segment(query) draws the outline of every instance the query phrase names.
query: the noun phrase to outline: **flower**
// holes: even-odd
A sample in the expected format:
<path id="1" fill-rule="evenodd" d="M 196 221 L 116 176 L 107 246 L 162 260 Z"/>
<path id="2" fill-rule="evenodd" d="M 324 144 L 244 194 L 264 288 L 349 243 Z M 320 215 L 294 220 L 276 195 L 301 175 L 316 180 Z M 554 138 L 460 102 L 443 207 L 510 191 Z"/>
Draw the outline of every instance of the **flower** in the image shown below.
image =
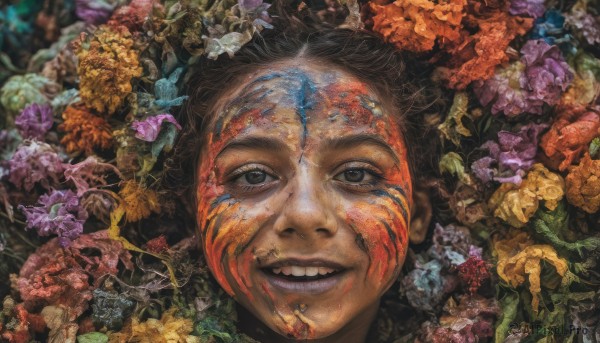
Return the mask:
<path id="1" fill-rule="evenodd" d="M 567 198 L 570 203 L 578 207 L 591 214 L 598 212 L 600 209 L 600 160 L 592 160 L 587 152 L 578 165 L 570 168 L 569 173 L 566 178 L 566 184 Z"/>
<path id="2" fill-rule="evenodd" d="M 199 337 L 192 336 L 193 324 L 191 320 L 186 318 L 175 317 L 176 307 L 171 310 L 164 312 L 160 320 L 151 318 L 144 322 L 140 322 L 137 317 L 133 317 L 131 322 L 127 324 L 120 332 L 110 334 L 109 338 L 111 342 L 157 342 L 200 343 Z"/>
<path id="3" fill-rule="evenodd" d="M 138 53 L 134 48 L 134 42 L 128 29 L 124 26 L 111 27 L 104 25 L 97 29 L 90 41 L 80 42 L 76 54 L 79 59 L 78 72 L 80 79 L 80 96 L 86 107 L 96 110 L 100 113 L 110 115 L 116 112 L 123 103 L 126 96 L 132 92 L 131 80 L 135 77 L 139 77 L 142 73 L 142 69 L 139 65 Z"/>
<path id="4" fill-rule="evenodd" d="M 529 172 L 526 179 L 519 186 L 509 183 L 505 183 L 500 186 L 489 199 L 488 203 L 495 216 L 502 219 L 512 226 L 519 228 L 525 226 L 537 210 L 539 206 L 539 201 L 543 199 L 545 207 L 551 210 L 555 209 L 559 201 L 564 197 L 565 187 L 564 181 L 560 175 L 552 173 L 541 164 L 536 162 Z"/>
<path id="5" fill-rule="evenodd" d="M 76 0 L 75 4 L 76 8 L 75 8 L 77 16 L 87 23 L 97 25 L 102 23 L 106 21 L 110 16 L 116 5 L 113 1 L 99 0 Z"/>
<path id="6" fill-rule="evenodd" d="M 160 236 L 150 240 L 146 243 L 146 246 L 147 250 L 153 253 L 158 254 L 162 253 L 169 249 L 169 245 L 168 244 L 165 236 L 164 235 L 160 235 Z"/>
<path id="7" fill-rule="evenodd" d="M 581 51 L 580 50 L 572 60 L 572 63 L 576 70 L 575 76 L 571 86 L 563 95 L 560 101 L 562 105 L 583 105 L 585 106 L 591 104 L 596 98 L 600 97 L 600 80 L 596 80 L 596 74 L 600 74 L 600 59 L 596 58 L 592 55 Z"/>
<path id="8" fill-rule="evenodd" d="M 570 164 L 578 159 L 582 152 L 584 152 L 588 145 L 598 134 L 600 127 L 600 106 L 592 107 L 587 108 L 583 106 L 571 105 L 557 107 L 558 116 L 546 134 L 542 137 L 540 145 L 545 154 L 549 159 L 548 164 L 552 167 L 562 171 L 566 170 Z"/>
<path id="9" fill-rule="evenodd" d="M 135 302 L 128 298 L 126 294 L 120 294 L 114 291 L 106 291 L 100 288 L 93 290 L 92 319 L 95 326 L 100 328 L 105 327 L 109 330 L 114 331 L 120 330 L 122 328 L 125 321 L 129 316 L 133 310 Z"/>
<path id="10" fill-rule="evenodd" d="M 44 77 L 36 74 L 29 74 L 12 76 L 0 89 L 0 102 L 3 108 L 8 112 L 9 126 L 12 126 L 12 119 L 17 115 L 28 105 L 32 103 L 44 104 L 60 91 L 60 86 Z"/>
<path id="11" fill-rule="evenodd" d="M 573 80 L 573 75 L 568 64 L 565 61 L 558 47 L 554 45 L 550 45 L 543 40 L 530 40 L 521 48 L 522 61 L 525 65 L 525 73 L 527 80 L 527 89 L 531 90 L 528 97 L 542 101 L 547 104 L 552 105 L 557 104 L 563 91 L 564 92 Z"/>
<path id="12" fill-rule="evenodd" d="M 130 32 L 142 31 L 142 27 L 147 18 L 150 16 L 154 6 L 158 8 L 162 7 L 160 4 L 152 0 L 133 0 L 127 5 L 119 7 L 113 14 L 107 24 L 115 28 L 122 26 L 126 27 Z"/>
<path id="13" fill-rule="evenodd" d="M 64 174 L 65 180 L 73 182 L 77 190 L 77 196 L 81 196 L 90 189 L 94 187 L 107 184 L 105 179 L 110 172 L 120 176 L 119 170 L 111 164 L 101 162 L 96 156 L 88 156 L 85 160 L 76 164 L 66 164 Z"/>
<path id="14" fill-rule="evenodd" d="M 373 13 L 373 30 L 383 36 L 386 41 L 395 45 L 398 49 L 419 52 L 432 50 L 436 42 L 442 45 L 450 41 L 455 41 L 460 37 L 459 32 L 464 13 L 463 8 L 466 4 L 466 0 L 452 0 L 436 2 L 427 0 L 397 0 L 387 5 L 379 5 L 371 3 L 370 8 Z"/>
<path id="15" fill-rule="evenodd" d="M 488 264 L 483 260 L 479 257 L 475 256 L 470 256 L 466 261 L 458 266 L 459 276 L 462 281 L 468 285 L 468 290 L 470 294 L 476 293 L 479 288 L 485 280 L 487 280 L 490 276 L 488 269 Z"/>
<path id="16" fill-rule="evenodd" d="M 81 202 L 81 206 L 90 214 L 94 216 L 104 223 L 109 225 L 110 221 L 110 213 L 114 210 L 116 203 L 114 197 L 104 192 L 95 191 L 91 191 L 85 193 Z"/>
<path id="17" fill-rule="evenodd" d="M 58 126 L 60 130 L 66 133 L 61 140 L 61 144 L 65 145 L 66 151 L 69 152 L 83 151 L 88 155 L 92 154 L 95 148 L 106 149 L 112 147 L 112 131 L 111 127 L 105 119 L 95 115 L 80 104 L 74 104 L 66 108 L 62 115 L 64 122 Z"/>
<path id="18" fill-rule="evenodd" d="M 497 66 L 508 61 L 507 51 L 510 43 L 515 37 L 524 35 L 532 26 L 533 19 L 513 16 L 510 15 L 499 6 L 499 8 L 480 6 L 486 8 L 483 13 L 469 12 L 467 16 L 462 22 L 464 29 L 460 30 L 461 37 L 455 42 L 449 42 L 440 54 L 439 58 L 444 61 L 437 69 L 439 77 L 446 82 L 449 88 L 463 90 L 470 84 L 475 81 L 479 83 L 492 77 Z M 473 9 L 479 6 L 467 6 Z"/>
<path id="19" fill-rule="evenodd" d="M 457 92 L 454 96 L 453 103 L 443 124 L 438 125 L 438 129 L 443 134 L 445 138 L 451 141 L 458 146 L 463 136 L 464 137 L 471 137 L 472 135 L 471 131 L 463 124 L 463 119 L 467 119 L 474 121 L 483 114 L 479 108 L 472 111 L 468 111 L 469 99 L 467 92 Z"/>
<path id="20" fill-rule="evenodd" d="M 432 311 L 440 304 L 444 297 L 446 285 L 449 281 L 441 275 L 442 267 L 440 261 L 434 259 L 426 263 L 416 263 L 415 268 L 404 277 L 401 281 L 401 288 L 405 293 L 409 303 L 412 307 L 428 311 Z"/>
<path id="21" fill-rule="evenodd" d="M 154 142 L 157 138 L 161 129 L 161 124 L 165 123 L 165 124 L 169 123 L 175 126 L 179 130 L 181 130 L 181 126 L 179 124 L 171 114 L 160 114 L 153 116 L 151 116 L 142 121 L 135 121 L 130 125 L 136 132 L 135 137 L 142 140 L 149 142 Z"/>
<path id="22" fill-rule="evenodd" d="M 508 68 L 501 68 L 492 78 L 485 81 L 476 81 L 474 90 L 480 101 L 485 106 L 493 102 L 492 109 L 493 115 L 502 112 L 508 116 L 515 116 L 524 112 L 528 113 L 541 114 L 543 104 L 555 105 L 559 100 L 561 95 L 573 80 L 573 74 L 556 46 L 551 46 L 542 40 L 533 40 L 527 42 L 521 50 L 522 55 L 521 60 L 513 63 Z"/>
<path id="23" fill-rule="evenodd" d="M 49 144 L 33 140 L 25 140 L 17 149 L 9 162 L 10 168 L 9 181 L 13 183 L 16 187 L 22 188 L 29 192 L 33 189 L 34 185 L 38 184 L 44 188 L 49 189 L 54 185 L 58 184 L 64 170 L 62 160 L 54 149 Z"/>
<path id="24" fill-rule="evenodd" d="M 536 18 L 543 16 L 545 11 L 545 0 L 511 0 L 510 3 L 509 13 L 513 15 L 524 15 Z"/>
<path id="25" fill-rule="evenodd" d="M 23 138 L 29 138 L 43 140 L 46 133 L 52 126 L 53 120 L 52 108 L 47 104 L 40 105 L 36 103 L 32 103 L 24 108 L 20 115 L 16 117 L 15 122 L 16 127 Z"/>
<path id="26" fill-rule="evenodd" d="M 468 228 L 451 224 L 443 227 L 438 223 L 436 223 L 432 239 L 433 243 L 427 252 L 430 257 L 442 262 L 443 266 L 448 267 L 453 266 L 457 266 L 465 262 L 469 255 L 469 251 L 472 244 L 471 236 Z"/>
<path id="27" fill-rule="evenodd" d="M 553 247 L 549 245 L 534 244 L 534 243 L 525 232 L 514 233 L 504 240 L 498 240 L 494 242 L 494 250 L 498 257 L 497 272 L 501 279 L 508 283 L 514 288 L 525 283 L 527 276 L 529 283 L 529 289 L 532 295 L 531 306 L 534 311 L 537 315 L 541 289 L 541 282 L 540 278 L 542 270 L 542 266 L 541 262 L 544 261 L 553 266 L 559 276 L 564 277 L 568 270 L 567 261 L 563 258 L 559 257 Z"/>
<path id="28" fill-rule="evenodd" d="M 124 183 L 119 193 L 125 205 L 126 220 L 129 222 L 134 222 L 147 217 L 153 212 L 160 213 L 160 206 L 157 193 L 153 190 L 145 188 L 134 180 L 129 180 Z"/>
<path id="29" fill-rule="evenodd" d="M 39 198 L 35 207 L 26 207 L 20 204 L 19 208 L 26 216 L 28 229 L 35 228 L 40 236 L 47 236 L 53 234 L 58 235 L 61 246 L 65 247 L 69 245 L 71 241 L 81 235 L 83 231 L 83 224 L 87 218 L 87 213 L 84 208 L 80 206 L 79 199 L 76 194 L 69 190 L 64 191 L 58 190 L 54 190 L 48 195 L 43 195 Z"/>
<path id="30" fill-rule="evenodd" d="M 531 123 L 520 128 L 518 133 L 503 130 L 498 133 L 498 143 L 491 141 L 484 143 L 480 148 L 489 150 L 490 156 L 481 158 L 473 163 L 471 167 L 475 175 L 485 183 L 495 180 L 502 183 L 509 182 L 517 184 L 521 184 L 522 178 L 535 162 L 535 157 L 537 152 L 538 136 L 542 130 L 549 126 L 546 124 L 539 124 Z M 491 168 L 492 164 L 497 164 L 497 168 Z"/>
<path id="31" fill-rule="evenodd" d="M 580 33 L 590 46 L 591 45 L 600 44 L 600 15 L 593 16 L 587 9 L 587 2 L 580 0 L 573 7 L 570 13 L 566 14 L 565 17 L 567 26 L 571 27 Z"/>
<path id="32" fill-rule="evenodd" d="M 92 289 L 97 288 L 100 283 L 101 277 L 107 274 L 114 275 L 118 272 L 117 266 L 122 263 L 125 269 L 132 270 L 131 255 L 125 250 L 119 242 L 109 239 L 106 230 L 82 235 L 74 240 L 68 248 L 64 249 L 60 247 L 58 238 L 51 240 L 37 249 L 35 253 L 31 254 L 21 269 L 16 284 L 18 290 L 26 308 L 31 309 L 49 305 L 63 306 L 69 309 L 69 320 L 72 321 L 83 313 L 88 307 L 88 303 L 92 298 Z"/>

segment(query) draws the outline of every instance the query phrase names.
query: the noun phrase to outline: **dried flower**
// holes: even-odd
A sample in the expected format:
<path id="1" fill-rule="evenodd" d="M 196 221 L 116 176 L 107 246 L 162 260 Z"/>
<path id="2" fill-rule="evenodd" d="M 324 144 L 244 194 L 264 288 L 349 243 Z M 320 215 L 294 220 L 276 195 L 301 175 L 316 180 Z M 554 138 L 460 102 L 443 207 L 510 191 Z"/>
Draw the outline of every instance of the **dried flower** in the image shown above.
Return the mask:
<path id="1" fill-rule="evenodd" d="M 95 148 L 106 149 L 110 148 L 112 144 L 112 131 L 110 126 L 104 118 L 94 115 L 83 106 L 77 104 L 67 107 L 62 116 L 65 121 L 59 126 L 59 130 L 67 132 L 61 140 L 61 144 L 65 145 L 67 152 L 83 151 L 90 156 Z"/>
<path id="2" fill-rule="evenodd" d="M 4 315 L 12 317 L 11 323 L 5 327 L 0 322 L 0 337 L 11 343 L 27 343 L 32 341 L 32 332 L 43 332 L 46 326 L 42 317 L 38 315 L 28 312 L 25 308 L 23 304 L 14 304 L 14 300 L 8 297 L 3 301 L 2 312 L 0 315 Z"/>
<path id="3" fill-rule="evenodd" d="M 558 114 L 557 118 L 547 133 L 542 137 L 540 145 L 547 157 L 549 157 L 551 166 L 563 172 L 571 163 L 576 161 L 594 137 L 596 137 L 600 128 L 600 109 L 597 105 L 595 108 L 586 108 L 582 106 L 562 106 L 557 109 Z"/>
<path id="4" fill-rule="evenodd" d="M 107 24 L 115 28 L 122 26 L 126 27 L 130 32 L 142 31 L 142 27 L 147 18 L 151 13 L 154 6 L 161 7 L 158 3 L 152 0 L 133 0 L 128 5 L 118 8 L 113 14 Z"/>
<path id="5" fill-rule="evenodd" d="M 487 280 L 490 276 L 488 269 L 488 264 L 483 260 L 479 257 L 475 256 L 470 256 L 466 261 L 458 266 L 459 276 L 463 282 L 467 284 L 469 293 L 472 294 L 476 293 L 479 288 L 485 280 Z"/>
<path id="6" fill-rule="evenodd" d="M 531 123 L 520 128 L 519 133 L 514 133 L 507 131 L 500 131 L 498 134 L 498 143 L 492 141 L 488 141 L 480 147 L 489 151 L 490 156 L 482 158 L 474 162 L 471 167 L 475 176 L 485 183 L 495 180 L 502 183 L 509 182 L 517 184 L 521 184 L 522 178 L 531 167 L 535 161 L 535 157 L 537 152 L 538 136 L 542 130 L 549 126 L 546 124 L 539 124 Z M 497 167 L 491 168 L 494 163 Z"/>
<path id="7" fill-rule="evenodd" d="M 64 174 L 65 180 L 73 182 L 77 190 L 77 196 L 82 196 L 85 192 L 94 187 L 106 185 L 107 183 L 105 179 L 110 172 L 120 176 L 119 170 L 111 164 L 102 162 L 96 156 L 88 156 L 85 160 L 76 164 L 66 164 Z"/>
<path id="8" fill-rule="evenodd" d="M 585 155 L 578 165 L 571 168 L 566 178 L 567 199 L 572 204 L 591 214 L 600 211 L 600 160 L 592 160 L 588 154 Z"/>
<path id="9" fill-rule="evenodd" d="M 18 290 L 27 308 L 37 308 L 48 305 L 61 305 L 69 309 L 69 320 L 71 321 L 80 316 L 88 307 L 88 303 L 92 298 L 92 289 L 98 287 L 100 278 L 106 274 L 115 275 L 118 271 L 117 267 L 120 261 L 128 269 L 132 269 L 131 255 L 117 242 L 108 238 L 106 231 L 100 231 L 90 234 L 85 234 L 74 240 L 69 248 L 62 249 L 56 238 L 38 248 L 35 253 L 31 254 L 21 269 L 18 280 L 16 282 Z M 90 275 L 93 279 L 95 284 L 91 284 Z"/>
<path id="10" fill-rule="evenodd" d="M 543 16 L 545 11 L 545 0 L 512 0 L 510 3 L 509 13 L 513 15 L 524 15 L 536 18 Z"/>
<path id="11" fill-rule="evenodd" d="M 515 116 L 524 112 L 528 113 L 541 114 L 543 103 L 555 105 L 562 94 L 570 84 L 573 79 L 573 74 L 556 46 L 551 46 L 542 40 L 533 40 L 526 43 L 521 50 L 522 56 L 521 61 L 514 62 L 507 68 L 500 69 L 497 74 L 489 80 L 476 82 L 474 90 L 480 101 L 484 106 L 494 102 L 492 106 L 492 113 L 502 112 L 508 116 Z"/>
<path id="12" fill-rule="evenodd" d="M 451 224 L 443 227 L 438 223 L 436 223 L 432 239 L 433 243 L 427 252 L 429 256 L 441 262 L 445 267 L 456 266 L 464 263 L 468 257 L 469 250 L 472 245 L 470 233 L 468 228 Z"/>
<path id="13" fill-rule="evenodd" d="M 438 126 L 438 130 L 444 135 L 446 139 L 452 141 L 455 145 L 459 145 L 462 137 L 470 137 L 472 134 L 470 130 L 463 125 L 463 119 L 469 119 L 473 121 L 482 115 L 481 109 L 476 109 L 472 111 L 468 111 L 469 98 L 467 92 L 458 92 L 454 95 L 453 104 L 448 113 L 444 122 Z"/>
<path id="14" fill-rule="evenodd" d="M 9 127 L 12 127 L 12 120 L 14 120 L 14 116 L 18 115 L 27 105 L 34 103 L 43 104 L 48 102 L 56 94 L 60 91 L 60 86 L 44 77 L 36 74 L 14 75 L 4 84 L 0 90 L 0 102 L 5 110 L 8 111 Z"/>
<path id="15" fill-rule="evenodd" d="M 526 178 L 519 186 L 509 183 L 503 183 L 489 199 L 489 207 L 494 210 L 494 216 L 502 219 L 512 226 L 519 228 L 525 225 L 538 209 L 540 200 L 544 200 L 544 206 L 551 210 L 555 209 L 559 201 L 564 197 L 565 187 L 564 181 L 560 175 L 552 173 L 541 164 L 538 163 L 533 165 Z"/>
<path id="16" fill-rule="evenodd" d="M 160 114 L 153 116 L 151 116 L 142 121 L 135 121 L 130 125 L 136 132 L 135 137 L 144 141 L 153 142 L 157 139 L 159 134 L 161 130 L 161 125 L 169 123 L 175 126 L 179 130 L 181 130 L 181 126 L 179 124 L 171 114 Z"/>
<path id="17" fill-rule="evenodd" d="M 386 41 L 393 44 L 399 49 L 420 52 L 432 50 L 436 42 L 441 45 L 451 41 L 455 41 L 460 37 L 459 32 L 464 13 L 463 8 L 466 4 L 466 0 L 450 0 L 437 2 L 426 0 L 397 0 L 387 5 L 379 5 L 371 3 L 370 9 L 374 13 L 373 20 L 373 30 L 383 36 Z"/>
<path id="18" fill-rule="evenodd" d="M 540 100 L 547 104 L 552 105 L 557 104 L 563 91 L 564 92 L 573 80 L 573 75 L 568 64 L 565 61 L 558 47 L 554 45 L 550 45 L 543 40 L 530 40 L 521 48 L 522 61 L 525 65 L 525 74 L 527 78 L 527 87 L 530 91 L 529 98 Z"/>
<path id="19" fill-rule="evenodd" d="M 81 201 L 81 206 L 90 214 L 94 216 L 104 223 L 109 225 L 110 221 L 110 213 L 115 209 L 116 201 L 114 197 L 104 192 L 94 191 L 86 192 Z"/>
<path id="20" fill-rule="evenodd" d="M 97 25 L 105 22 L 110 16 L 116 5 L 113 1 L 99 0 L 76 0 L 75 4 L 76 6 L 76 12 L 77 16 L 87 23 Z"/>
<path id="21" fill-rule="evenodd" d="M 533 22 L 532 18 L 515 17 L 500 9 L 492 9 L 483 15 L 469 13 L 463 22 L 464 29 L 460 31 L 461 35 L 460 39 L 455 42 L 451 42 L 444 49 L 441 56 L 447 63 L 437 68 L 439 76 L 446 81 L 449 88 L 463 90 L 473 81 L 483 82 L 493 76 L 497 66 L 508 61 L 507 49 L 510 43 L 515 37 L 524 35 L 531 27 Z"/>
<path id="22" fill-rule="evenodd" d="M 577 71 L 571 86 L 563 95 L 561 99 L 561 104 L 568 106 L 579 105 L 585 106 L 591 104 L 596 98 L 600 97 L 600 82 L 596 80 L 596 74 L 600 74 L 600 59 L 596 58 L 592 55 L 581 51 L 580 50 L 571 61 Z"/>
<path id="23" fill-rule="evenodd" d="M 160 320 L 152 318 L 140 323 L 139 318 L 133 317 L 131 323 L 128 323 L 119 333 L 111 333 L 109 336 L 109 342 L 113 343 L 120 342 L 157 342 L 200 343 L 199 337 L 191 336 L 193 329 L 193 324 L 191 319 L 175 317 L 176 307 L 171 310 L 164 312 Z"/>
<path id="24" fill-rule="evenodd" d="M 55 306 L 51 305 L 43 308 L 41 312 L 41 315 L 50 330 L 48 339 L 48 343 L 74 342 L 76 338 L 79 327 L 77 324 L 69 320 L 69 313 L 70 309 L 60 306 Z"/>
<path id="25" fill-rule="evenodd" d="M 95 327 L 100 328 L 105 327 L 109 330 L 116 331 L 120 330 L 123 326 L 125 321 L 131 314 L 135 305 L 135 302 L 131 300 L 124 294 L 120 294 L 114 291 L 105 291 L 101 289 L 95 289 L 93 292 L 92 317 Z"/>
<path id="26" fill-rule="evenodd" d="M 58 154 L 49 144 L 32 140 L 25 140 L 17 149 L 9 162 L 10 168 L 9 181 L 13 183 L 14 185 L 27 191 L 31 191 L 36 183 L 49 190 L 53 185 L 58 184 L 64 170 L 63 164 Z"/>
<path id="27" fill-rule="evenodd" d="M 178 106 L 182 105 L 183 101 L 189 97 L 187 96 L 178 96 L 179 90 L 176 84 L 184 70 L 183 68 L 177 68 L 170 74 L 168 78 L 163 78 L 156 81 L 154 85 L 155 89 L 155 95 L 156 99 L 154 103 L 155 104 L 165 110 L 167 110 L 173 106 Z"/>
<path id="28" fill-rule="evenodd" d="M 126 219 L 129 222 L 134 222 L 147 217 L 153 212 L 160 213 L 160 206 L 157 193 L 153 190 L 145 188 L 134 180 L 129 180 L 124 183 L 119 193 L 125 205 Z"/>
<path id="29" fill-rule="evenodd" d="M 48 236 L 54 234 L 58 235 L 61 246 L 65 247 L 69 245 L 71 241 L 81 235 L 83 231 L 83 224 L 87 218 L 87 213 L 84 208 L 80 206 L 79 199 L 76 194 L 69 190 L 63 191 L 59 190 L 55 190 L 48 195 L 42 195 L 38 200 L 36 206 L 32 207 L 19 206 L 19 210 L 23 211 L 27 219 L 27 229 L 35 228 L 40 236 Z"/>
<path id="30" fill-rule="evenodd" d="M 134 47 L 134 42 L 128 29 L 124 26 L 110 27 L 102 25 L 97 31 L 89 42 L 81 42 L 76 54 L 79 59 L 78 73 L 80 77 L 80 96 L 86 106 L 101 113 L 110 115 L 116 112 L 123 103 L 126 96 L 132 91 L 131 80 L 141 75 L 142 69 L 139 65 L 138 54 Z"/>
<path id="31" fill-rule="evenodd" d="M 36 103 L 32 103 L 24 108 L 20 115 L 16 117 L 15 122 L 16 127 L 23 138 L 27 138 L 43 140 L 46 133 L 52 126 L 53 120 L 52 108 L 47 104 L 40 105 Z"/>
<path id="32" fill-rule="evenodd" d="M 534 244 L 534 243 L 525 232 L 519 232 L 503 240 L 494 241 L 494 248 L 498 258 L 497 271 L 500 278 L 515 288 L 526 282 L 526 276 L 529 283 L 529 287 L 532 297 L 531 305 L 534 312 L 537 313 L 539 304 L 541 288 L 541 282 L 540 278 L 542 270 L 542 266 L 541 262 L 545 261 L 554 267 L 559 276 L 564 277 L 568 270 L 567 261 L 563 258 L 559 257 L 553 247 L 549 245 Z"/>
<path id="33" fill-rule="evenodd" d="M 593 16 L 587 9 L 587 1 L 580 0 L 572 9 L 570 13 L 566 15 L 566 24 L 580 33 L 589 45 L 595 45 L 600 44 L 600 15 Z"/>
<path id="34" fill-rule="evenodd" d="M 433 311 L 441 302 L 445 295 L 444 289 L 448 280 L 441 275 L 442 266 L 440 261 L 434 259 L 426 263 L 416 263 L 415 268 L 404 277 L 401 282 L 401 288 L 406 295 L 408 300 L 412 307 L 428 311 Z"/>
<path id="35" fill-rule="evenodd" d="M 151 252 L 156 254 L 160 254 L 164 252 L 169 249 L 169 245 L 168 244 L 165 236 L 164 235 L 160 235 L 160 236 L 150 240 L 146 243 L 146 246 L 147 250 Z"/>

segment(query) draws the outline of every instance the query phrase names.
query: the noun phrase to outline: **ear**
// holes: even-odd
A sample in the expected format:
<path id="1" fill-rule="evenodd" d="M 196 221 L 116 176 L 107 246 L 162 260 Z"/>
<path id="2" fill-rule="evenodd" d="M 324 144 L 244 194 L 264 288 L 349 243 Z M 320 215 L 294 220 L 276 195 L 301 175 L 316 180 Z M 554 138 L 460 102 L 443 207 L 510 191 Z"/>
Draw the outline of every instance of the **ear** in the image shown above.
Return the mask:
<path id="1" fill-rule="evenodd" d="M 410 243 L 414 244 L 418 244 L 423 242 L 426 236 L 432 216 L 432 207 L 428 193 L 424 190 L 416 189 L 413 192 L 413 202 L 411 212 L 411 218 L 409 236 Z"/>

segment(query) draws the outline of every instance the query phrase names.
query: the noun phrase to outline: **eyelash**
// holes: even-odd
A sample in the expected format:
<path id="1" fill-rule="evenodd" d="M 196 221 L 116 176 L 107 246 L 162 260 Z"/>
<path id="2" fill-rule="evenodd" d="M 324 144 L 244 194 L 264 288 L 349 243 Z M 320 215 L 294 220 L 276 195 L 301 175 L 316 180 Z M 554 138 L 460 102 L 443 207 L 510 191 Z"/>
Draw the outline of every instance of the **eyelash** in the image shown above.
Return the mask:
<path id="1" fill-rule="evenodd" d="M 368 163 L 352 162 L 340 166 L 344 169 L 335 174 L 333 179 L 341 183 L 344 188 L 365 191 L 373 189 L 382 182 L 386 178 L 379 171 L 368 164 Z M 271 182 L 264 182 L 255 185 L 251 184 L 238 184 L 239 180 L 248 173 L 254 171 L 259 171 L 276 180 L 278 179 L 270 169 L 264 166 L 255 164 L 251 164 L 242 166 L 230 174 L 228 183 L 235 187 L 240 191 L 244 193 L 259 192 L 269 186 Z M 367 182 L 354 183 L 346 181 L 337 180 L 336 177 L 350 171 L 363 171 L 374 179 Z"/>

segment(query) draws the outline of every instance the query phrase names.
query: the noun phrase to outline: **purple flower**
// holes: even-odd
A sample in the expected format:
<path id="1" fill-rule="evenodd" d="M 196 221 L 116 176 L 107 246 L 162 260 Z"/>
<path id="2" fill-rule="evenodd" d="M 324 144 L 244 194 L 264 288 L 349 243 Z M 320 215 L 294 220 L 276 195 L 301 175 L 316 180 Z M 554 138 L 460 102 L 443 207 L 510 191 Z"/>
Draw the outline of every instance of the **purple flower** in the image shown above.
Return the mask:
<path id="1" fill-rule="evenodd" d="M 527 79 L 527 87 L 530 91 L 529 98 L 540 100 L 550 105 L 555 105 L 559 100 L 562 93 L 568 88 L 574 77 L 574 75 L 565 61 L 558 47 L 554 45 L 550 45 L 543 40 L 531 40 L 526 43 L 521 50 L 522 60 L 526 67 L 525 72 Z"/>
<path id="2" fill-rule="evenodd" d="M 177 122 L 174 117 L 170 114 L 160 114 L 150 117 L 149 117 L 142 121 L 134 121 L 131 126 L 136 132 L 135 137 L 148 142 L 152 142 L 156 140 L 161 130 L 161 124 L 164 122 L 170 123 L 176 127 L 177 129 L 181 130 L 181 126 Z"/>
<path id="3" fill-rule="evenodd" d="M 15 124 L 19 132 L 23 138 L 32 138 L 40 140 L 43 140 L 46 133 L 53 125 L 53 115 L 51 106 L 47 104 L 38 105 L 36 102 L 25 107 L 15 120 Z"/>
<path id="4" fill-rule="evenodd" d="M 587 12 L 583 9 L 575 9 L 577 10 L 572 10 L 571 14 L 566 14 L 566 22 L 568 26 L 576 29 L 580 32 L 590 45 L 595 45 L 600 44 L 600 16 L 594 16 Z"/>
<path id="5" fill-rule="evenodd" d="M 64 167 L 60 157 L 50 145 L 46 143 L 33 140 L 25 140 L 17 149 L 9 162 L 10 168 L 9 181 L 19 188 L 23 188 L 27 191 L 31 191 L 36 183 L 49 190 L 52 185 L 58 184 L 60 178 L 64 170 Z"/>
<path id="6" fill-rule="evenodd" d="M 498 69 L 495 75 L 491 78 L 484 81 L 478 80 L 474 82 L 474 92 L 482 105 L 486 106 L 492 102 L 491 112 L 494 114 L 501 112 L 510 117 L 518 115 L 524 112 L 541 114 L 543 102 L 539 100 L 530 100 L 528 96 L 528 92 L 524 87 L 527 81 L 524 71 L 525 66 L 521 61 L 516 61 L 506 68 Z"/>
<path id="7" fill-rule="evenodd" d="M 115 7 L 115 5 L 107 2 L 104 0 L 76 0 L 76 15 L 80 18 L 87 23 L 96 25 L 100 24 L 104 22 L 109 18 Z"/>
<path id="8" fill-rule="evenodd" d="M 535 162 L 535 157 L 537 153 L 538 137 L 542 130 L 547 128 L 548 124 L 539 124 L 531 123 L 522 127 L 518 133 L 506 131 L 500 131 L 498 134 L 498 143 L 491 141 L 485 143 L 480 147 L 488 150 L 490 155 L 482 158 L 476 161 L 472 164 L 471 168 L 476 177 L 485 183 L 489 182 L 493 180 L 503 183 L 521 184 L 522 178 Z"/>
<path id="9" fill-rule="evenodd" d="M 511 5 L 509 9 L 510 14 L 515 15 L 523 16 L 524 15 L 536 18 L 540 17 L 544 14 L 545 10 L 545 0 L 512 0 Z"/>
<path id="10" fill-rule="evenodd" d="M 27 223 L 27 229 L 35 228 L 40 236 L 48 236 L 52 234 L 58 235 L 59 242 L 62 247 L 67 247 L 71 242 L 82 234 L 83 230 L 83 225 L 88 215 L 84 208 L 79 205 L 79 199 L 71 190 L 55 190 L 47 196 L 47 194 L 40 196 L 35 207 L 26 207 L 20 204 L 19 209 L 25 214 Z"/>
<path id="11" fill-rule="evenodd" d="M 543 40 L 532 40 L 527 42 L 521 50 L 522 56 L 521 61 L 516 61 L 506 68 L 499 69 L 493 77 L 484 81 L 475 81 L 474 86 L 474 92 L 485 107 L 492 102 L 491 112 L 495 114 L 501 112 L 510 117 L 525 113 L 541 114 L 544 103 L 555 105 L 574 78 L 574 74 L 570 70 L 568 65 L 562 56 L 557 46 L 551 46 Z"/>

